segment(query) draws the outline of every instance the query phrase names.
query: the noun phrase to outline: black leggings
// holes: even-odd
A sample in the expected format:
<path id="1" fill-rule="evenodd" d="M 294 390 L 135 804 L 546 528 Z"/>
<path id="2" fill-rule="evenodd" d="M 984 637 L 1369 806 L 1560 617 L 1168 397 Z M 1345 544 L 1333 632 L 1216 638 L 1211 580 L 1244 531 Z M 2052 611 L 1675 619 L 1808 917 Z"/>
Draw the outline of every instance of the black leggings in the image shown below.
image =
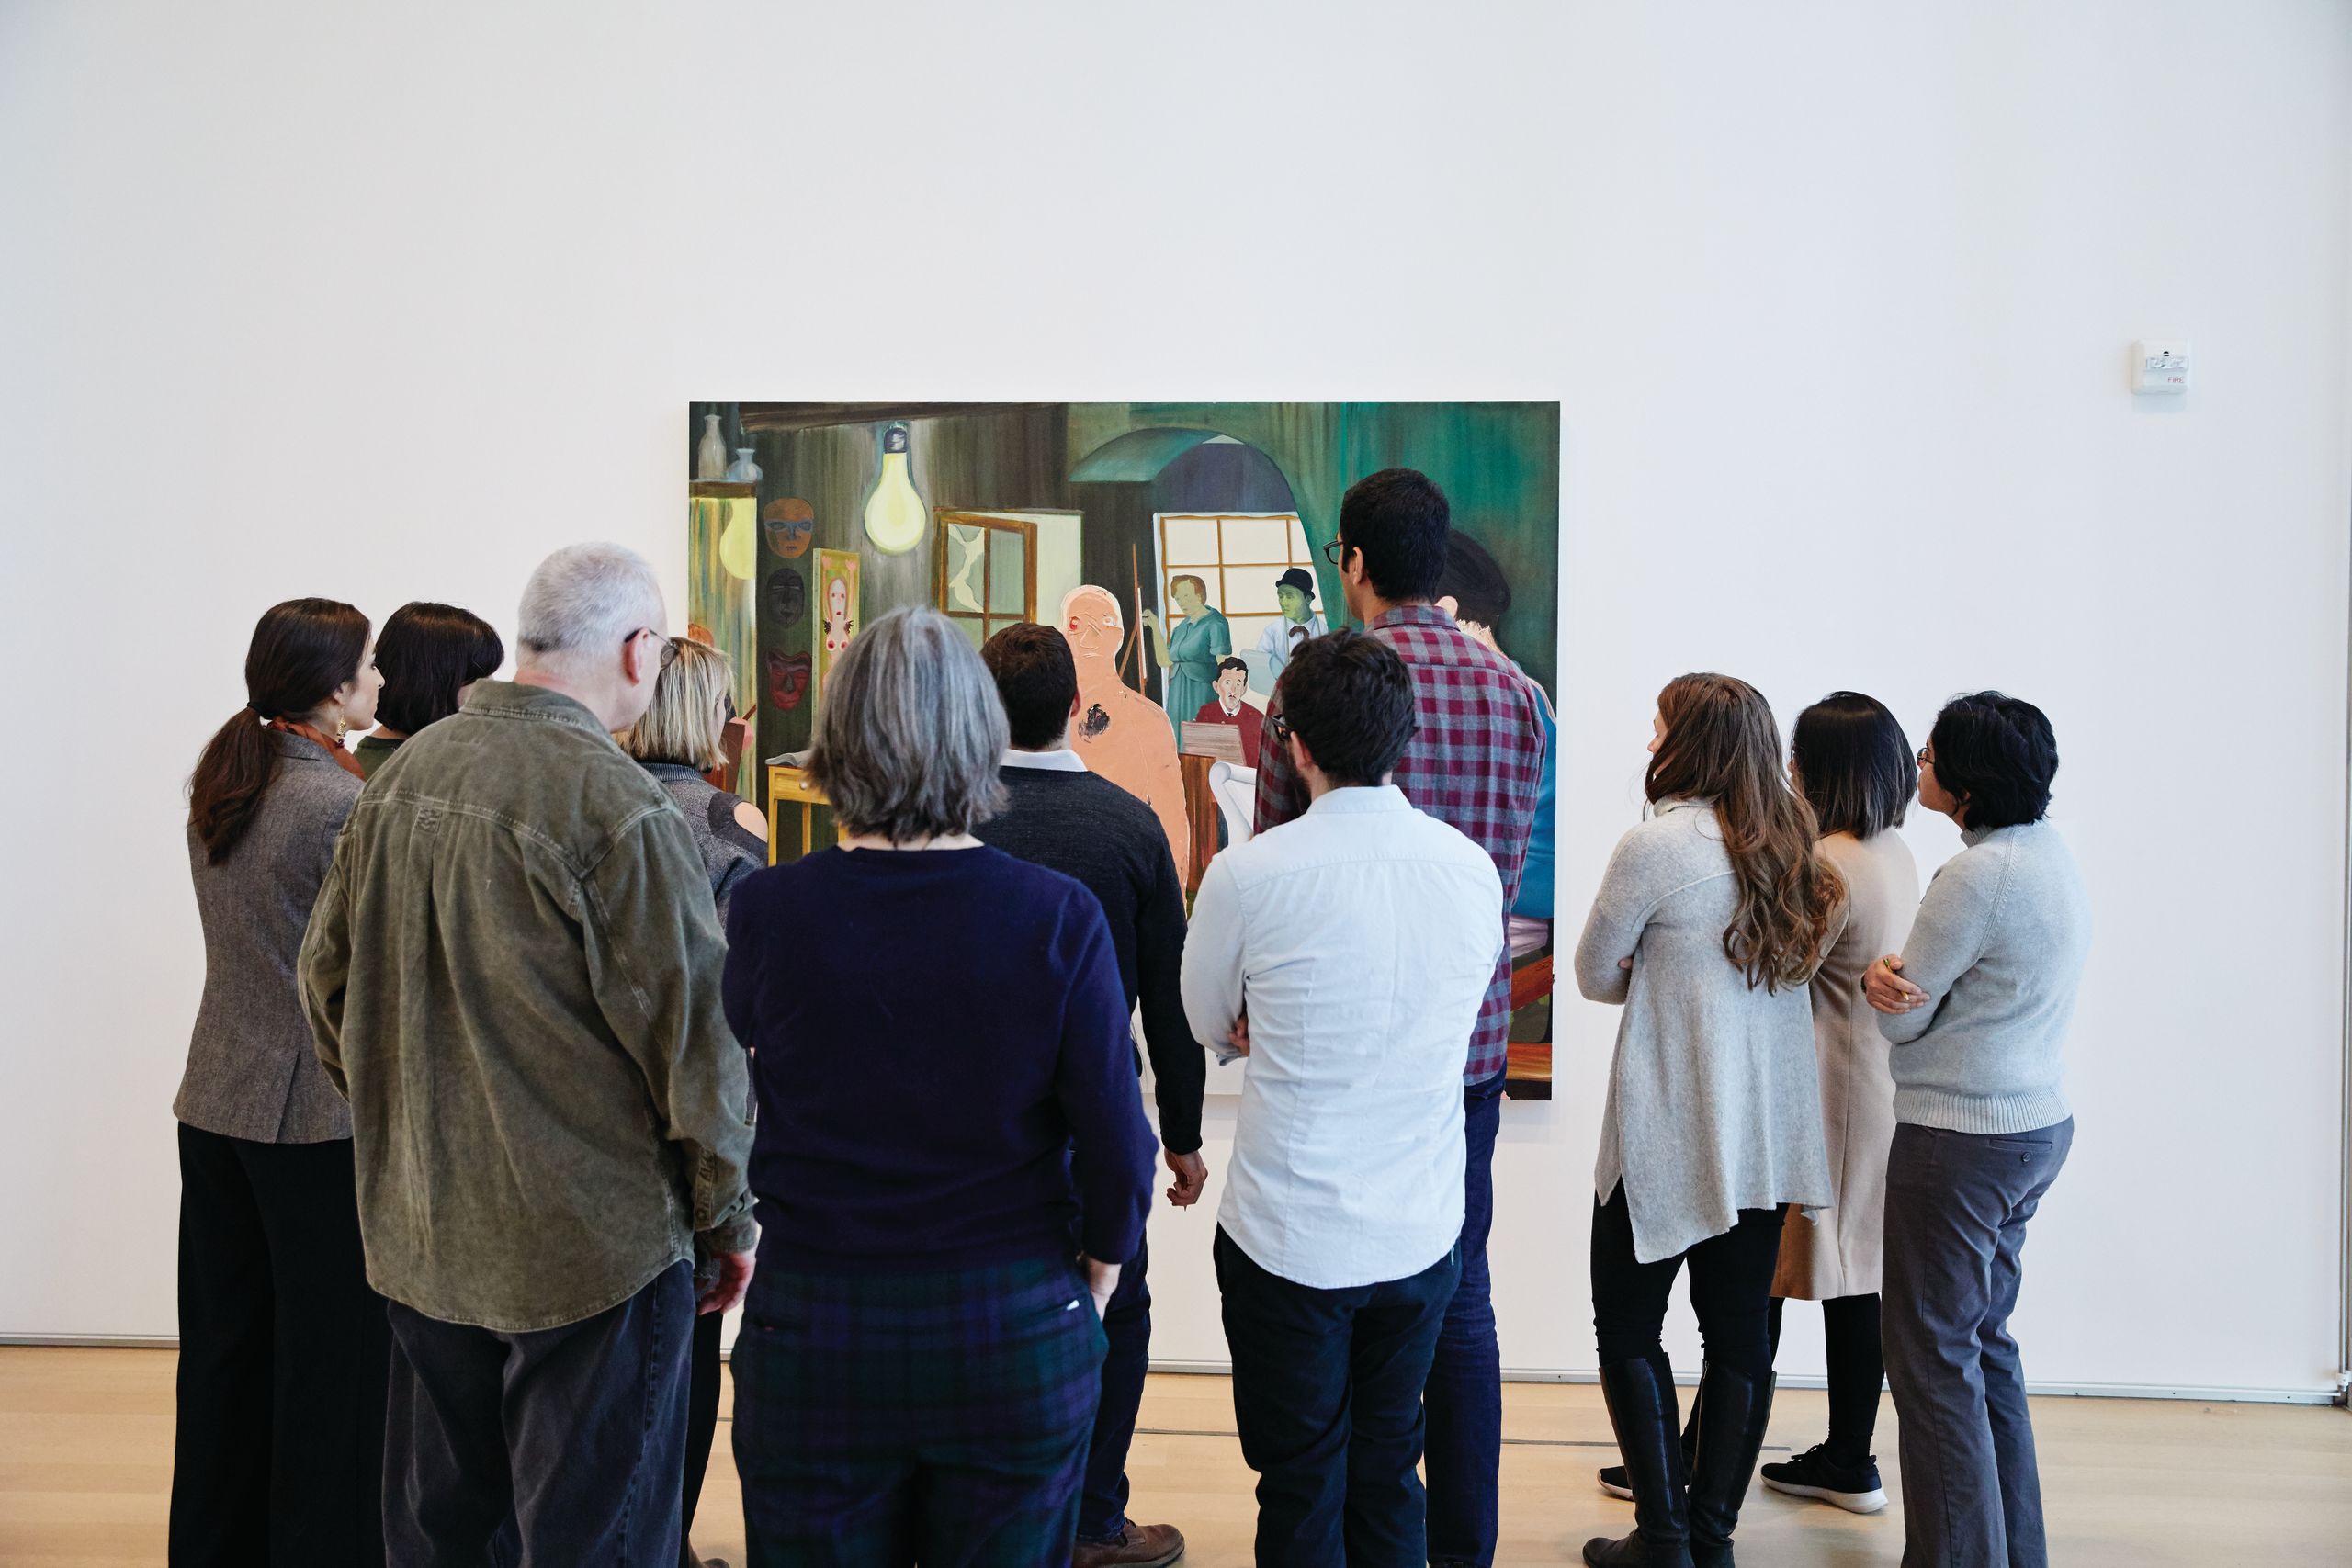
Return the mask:
<path id="1" fill-rule="evenodd" d="M 1733 1230 L 1701 1242 L 1684 1253 L 1651 1263 L 1636 1262 L 1630 1216 L 1622 1182 L 1606 1203 L 1596 1204 L 1591 1235 L 1590 1266 L 1600 1363 L 1603 1368 L 1662 1354 L 1660 1334 L 1674 1280 L 1687 1261 L 1690 1272 L 1689 1291 L 1710 1362 L 1753 1376 L 1766 1375 L 1771 1368 L 1770 1293 L 1783 1222 L 1780 1209 L 1742 1210 Z"/>
<path id="2" fill-rule="evenodd" d="M 1860 1465 L 1870 1457 L 1884 1371 L 1881 1337 L 1881 1297 L 1876 1293 L 1829 1299 L 1820 1303 L 1824 1315 L 1829 1415 L 1826 1446 L 1833 1459 L 1849 1465 Z M 1770 1338 L 1776 1353 L 1784 1303 L 1776 1297 L 1770 1303 Z"/>

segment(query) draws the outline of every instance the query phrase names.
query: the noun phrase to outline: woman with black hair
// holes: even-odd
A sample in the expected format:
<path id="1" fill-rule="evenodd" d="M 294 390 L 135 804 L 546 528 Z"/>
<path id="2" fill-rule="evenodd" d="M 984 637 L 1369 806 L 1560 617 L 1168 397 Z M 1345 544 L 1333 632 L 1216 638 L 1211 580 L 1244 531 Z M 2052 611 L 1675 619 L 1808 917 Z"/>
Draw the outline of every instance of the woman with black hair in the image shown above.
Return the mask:
<path id="1" fill-rule="evenodd" d="M 273 606 L 256 626 L 245 661 L 246 702 L 205 746 L 191 780 L 187 840 L 206 953 L 205 985 L 175 1105 L 183 1189 L 179 1230 L 177 1417 L 168 1545 L 171 1564 L 381 1563 L 383 1552 L 379 1495 L 390 1343 L 384 1303 L 368 1286 L 360 1246 L 349 1111 L 316 1059 L 294 971 L 309 917 L 362 782 L 342 736 L 374 723 L 379 686 L 365 615 L 346 604 L 302 598 Z"/>
<path id="2" fill-rule="evenodd" d="M 2058 760 L 2052 726 L 2036 706 L 1995 691 L 1955 698 L 1943 708 L 1917 760 L 1919 801 L 1960 824 L 1967 846 L 1933 878 L 1902 950 L 1871 964 L 1864 984 L 1892 1051 L 1895 1122 L 1887 1175 L 1883 1337 L 1890 1387 L 1897 1408 L 1908 1564 L 2040 1568 L 2048 1562 L 2035 1450 L 2018 1345 L 2007 1327 L 2018 1296 L 2025 1229 L 2067 1158 L 2075 1126 L 2061 1088 L 2062 1053 L 2089 944 L 2088 897 L 2070 850 L 2044 818 Z"/>
<path id="3" fill-rule="evenodd" d="M 1792 1211 L 1785 1222 L 1773 1292 L 1773 1336 L 1776 1350 L 1784 1300 L 1817 1301 L 1822 1304 L 1829 1391 L 1826 1440 L 1786 1461 L 1764 1464 L 1760 1472 L 1765 1486 L 1789 1495 L 1820 1499 L 1856 1513 L 1876 1513 L 1887 1501 L 1871 1449 L 1883 1376 L 1880 1296 L 1887 1152 L 1894 1129 L 1888 1045 L 1877 1029 L 1877 1014 L 1863 1004 L 1861 976 L 1876 956 L 1902 947 L 1920 897 L 1915 858 L 1897 831 L 1916 788 L 1910 744 L 1893 712 L 1871 696 L 1841 690 L 1804 710 L 1792 731 L 1791 781 L 1814 808 L 1821 852 L 1849 889 L 1846 925 L 1811 984 L 1811 1003 L 1832 1184 L 1831 1207 L 1811 1220 Z"/>
<path id="4" fill-rule="evenodd" d="M 485 620 L 462 608 L 432 602 L 412 602 L 396 610 L 385 622 L 376 646 L 376 661 L 383 678 L 375 732 L 357 742 L 355 754 L 364 775 L 369 778 L 404 740 L 430 724 L 457 712 L 474 682 L 494 675 L 506 653 L 498 633 Z"/>

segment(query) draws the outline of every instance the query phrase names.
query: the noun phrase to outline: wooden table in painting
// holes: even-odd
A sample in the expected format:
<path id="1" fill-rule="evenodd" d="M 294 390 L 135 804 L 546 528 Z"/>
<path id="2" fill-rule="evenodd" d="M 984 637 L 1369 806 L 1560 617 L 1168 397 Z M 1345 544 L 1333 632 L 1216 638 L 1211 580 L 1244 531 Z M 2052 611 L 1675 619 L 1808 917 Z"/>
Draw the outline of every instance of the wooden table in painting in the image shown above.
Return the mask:
<path id="1" fill-rule="evenodd" d="M 817 810 L 830 805 L 804 769 L 773 762 L 767 766 L 769 833 L 768 856 L 770 865 L 776 863 L 785 829 L 784 815 L 787 807 L 798 807 L 797 821 L 801 857 L 813 852 Z"/>
<path id="2" fill-rule="evenodd" d="M 1186 752 L 1179 756 L 1185 810 L 1190 828 L 1191 863 L 1183 869 L 1183 888 L 1188 897 L 1197 890 L 1207 865 L 1219 846 L 1219 814 L 1209 779 L 1209 771 L 1218 760 L 1216 756 Z"/>

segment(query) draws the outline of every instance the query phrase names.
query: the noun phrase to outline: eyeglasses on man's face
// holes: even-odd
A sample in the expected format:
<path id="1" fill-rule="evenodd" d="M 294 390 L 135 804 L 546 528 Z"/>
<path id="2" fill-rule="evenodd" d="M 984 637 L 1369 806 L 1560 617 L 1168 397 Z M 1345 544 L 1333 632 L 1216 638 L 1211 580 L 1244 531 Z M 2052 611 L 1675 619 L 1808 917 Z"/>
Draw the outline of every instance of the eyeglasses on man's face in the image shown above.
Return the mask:
<path id="1" fill-rule="evenodd" d="M 1346 547 L 1344 540 L 1336 538 L 1323 547 L 1322 552 L 1328 562 L 1336 568 L 1341 565 Z"/>
<path id="2" fill-rule="evenodd" d="M 1274 715 L 1264 719 L 1264 729 L 1273 739 L 1277 745 L 1285 745 L 1294 731 L 1290 723 L 1283 716 Z"/>
<path id="3" fill-rule="evenodd" d="M 642 626 L 631 632 L 624 640 L 626 645 L 634 643 L 639 637 L 651 636 L 660 639 L 660 669 L 665 671 L 677 658 L 682 639 L 667 636 L 650 626 Z"/>

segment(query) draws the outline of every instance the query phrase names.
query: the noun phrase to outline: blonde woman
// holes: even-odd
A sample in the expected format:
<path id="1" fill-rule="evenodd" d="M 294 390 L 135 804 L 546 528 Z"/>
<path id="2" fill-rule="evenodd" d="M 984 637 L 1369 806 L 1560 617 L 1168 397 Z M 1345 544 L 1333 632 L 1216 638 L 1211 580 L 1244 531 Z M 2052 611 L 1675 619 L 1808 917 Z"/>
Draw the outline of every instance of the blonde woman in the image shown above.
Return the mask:
<path id="1" fill-rule="evenodd" d="M 708 782 L 706 775 L 728 765 L 721 742 L 726 725 L 734 718 L 732 663 L 725 653 L 698 640 L 673 637 L 674 657 L 661 672 L 650 707 L 622 740 L 623 748 L 653 775 L 685 815 L 708 874 L 722 926 L 734 886 L 766 863 L 767 822 L 760 809 Z"/>
<path id="2" fill-rule="evenodd" d="M 756 807 L 709 783 L 704 775 L 726 764 L 721 738 L 733 715 L 731 661 L 725 653 L 698 640 L 673 638 L 673 656 L 658 677 L 650 705 L 622 739 L 623 747 L 658 781 L 684 813 L 704 862 L 722 927 L 726 919 L 731 893 L 743 878 L 765 864 L 766 820 Z M 715 1435 L 720 1389 L 722 1314 L 707 1313 L 696 1316 L 692 1345 L 681 1540 L 684 1568 L 704 1568 L 687 1540 Z"/>

